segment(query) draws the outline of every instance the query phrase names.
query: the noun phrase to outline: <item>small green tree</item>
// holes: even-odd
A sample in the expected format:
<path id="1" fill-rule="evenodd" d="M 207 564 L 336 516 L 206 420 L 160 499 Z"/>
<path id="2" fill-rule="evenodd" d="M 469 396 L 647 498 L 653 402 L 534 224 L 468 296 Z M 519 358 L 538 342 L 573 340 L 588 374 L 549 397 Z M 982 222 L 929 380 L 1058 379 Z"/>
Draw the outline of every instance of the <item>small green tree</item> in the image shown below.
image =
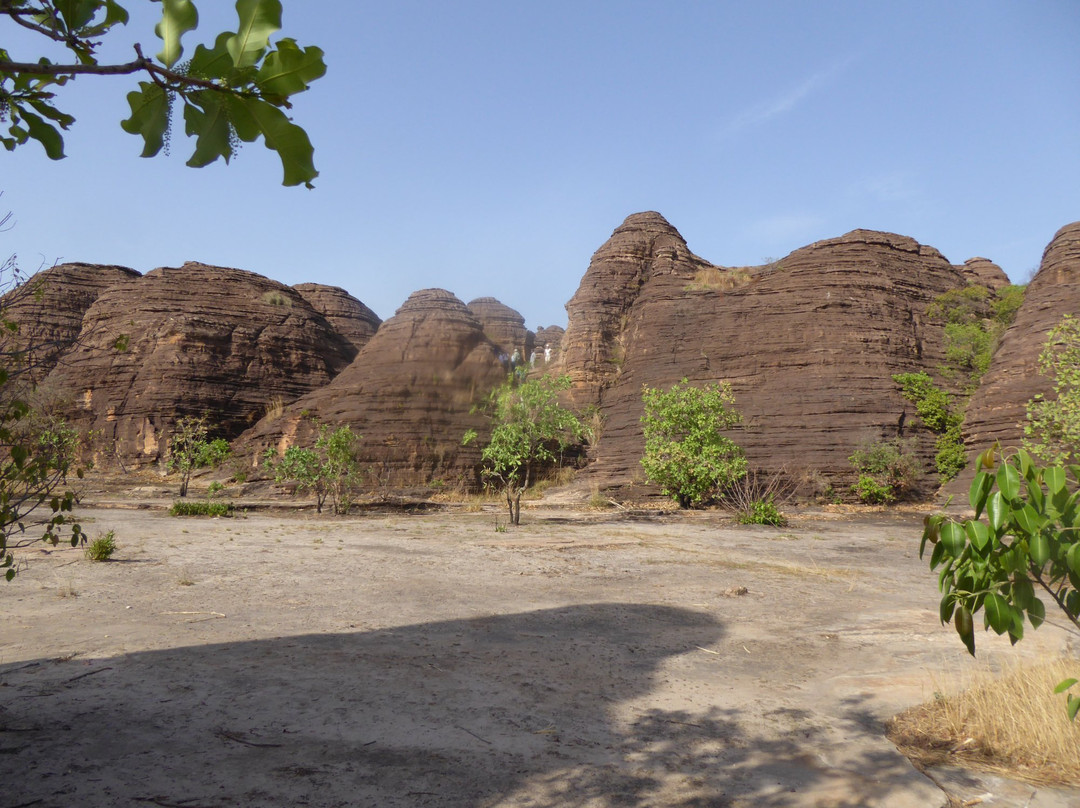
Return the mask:
<path id="1" fill-rule="evenodd" d="M 1061 464 L 1080 458 L 1080 321 L 1068 313 L 1049 333 L 1039 358 L 1040 371 L 1051 378 L 1055 397 L 1049 400 L 1038 394 L 1028 402 L 1023 444 L 1025 449 L 1051 464 Z"/>
<path id="2" fill-rule="evenodd" d="M 1046 608 L 1036 593 L 1036 588 L 1049 597 L 1076 629 L 1080 630 L 1080 466 L 1038 466 L 1023 449 L 998 461 L 996 446 L 981 454 L 969 492 L 969 502 L 975 513 L 973 519 L 955 520 L 939 514 L 926 517 L 919 557 L 931 545 L 930 569 L 940 568 L 938 580 L 942 596 L 939 613 L 942 624 L 951 620 L 969 653 L 975 654 L 973 616 L 982 610 L 985 628 L 1007 635 L 1014 644 L 1023 638 L 1025 616 L 1034 629 L 1045 621 Z M 1061 683 L 1056 692 L 1065 692 L 1069 714 L 1074 719 L 1080 709 L 1080 698 L 1067 692 L 1077 681 L 1072 679 Z"/>
<path id="3" fill-rule="evenodd" d="M 746 474 L 747 464 L 743 450 L 722 432 L 742 422 L 741 414 L 735 409 L 733 392 L 727 382 L 707 384 L 701 387 L 691 385 L 686 378 L 666 391 L 658 388 L 643 387 L 644 414 L 642 420 L 646 449 L 640 462 L 648 480 L 657 484 L 683 508 L 699 507 L 717 498 L 726 487 Z"/>
<path id="4" fill-rule="evenodd" d="M 559 464 L 566 448 L 591 438 L 590 431 L 573 412 L 558 403 L 558 394 L 571 386 L 569 376 L 523 380 L 512 375 L 505 384 L 493 391 L 488 401 L 493 428 L 489 442 L 482 452 L 485 476 L 498 481 L 504 493 L 511 523 L 517 526 L 520 522 L 520 501 L 522 495 L 544 470 Z M 477 437 L 471 429 L 462 440 L 467 444 Z"/>
<path id="5" fill-rule="evenodd" d="M 177 420 L 170 440 L 168 466 L 170 471 L 181 474 L 180 497 L 186 497 L 190 479 L 195 469 L 219 466 L 228 457 L 230 450 L 228 442 L 220 438 L 209 440 L 209 428 L 206 417 L 184 416 Z"/>
<path id="6" fill-rule="evenodd" d="M 355 447 L 359 437 L 346 425 L 333 430 L 328 424 L 317 423 L 318 433 L 314 448 L 289 447 L 279 459 L 277 450 L 269 447 L 264 454 L 264 465 L 273 473 L 276 483 L 296 482 L 298 492 L 314 494 L 317 513 L 321 513 L 326 500 L 330 498 L 334 514 L 346 515 L 352 506 L 353 493 L 361 478 L 358 461 L 355 456 Z"/>

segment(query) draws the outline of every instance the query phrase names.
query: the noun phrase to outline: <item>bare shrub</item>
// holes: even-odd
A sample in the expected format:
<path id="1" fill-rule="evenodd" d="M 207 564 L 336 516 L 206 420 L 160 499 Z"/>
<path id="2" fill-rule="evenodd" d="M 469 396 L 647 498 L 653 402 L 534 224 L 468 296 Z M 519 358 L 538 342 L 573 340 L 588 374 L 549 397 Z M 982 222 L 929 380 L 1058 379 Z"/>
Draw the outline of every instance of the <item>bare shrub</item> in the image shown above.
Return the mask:
<path id="1" fill-rule="evenodd" d="M 769 474 L 759 470 L 750 470 L 741 478 L 728 485 L 722 494 L 722 502 L 736 514 L 741 522 L 752 523 L 783 524 L 787 521 L 779 513 L 779 508 L 791 501 L 798 487 L 798 481 L 793 479 L 788 474 L 785 466 Z M 772 519 L 762 523 L 760 516 L 765 513 L 778 515 L 779 522 Z"/>

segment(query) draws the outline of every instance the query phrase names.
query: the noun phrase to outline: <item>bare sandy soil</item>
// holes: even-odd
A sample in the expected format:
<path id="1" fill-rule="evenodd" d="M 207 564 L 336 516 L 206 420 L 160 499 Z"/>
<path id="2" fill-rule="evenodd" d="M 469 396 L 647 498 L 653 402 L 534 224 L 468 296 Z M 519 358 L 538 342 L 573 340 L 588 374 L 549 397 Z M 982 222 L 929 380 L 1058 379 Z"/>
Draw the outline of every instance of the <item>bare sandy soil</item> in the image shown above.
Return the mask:
<path id="1" fill-rule="evenodd" d="M 951 629 L 938 626 L 936 582 L 916 556 L 921 515 L 804 516 L 788 528 L 739 527 L 708 513 L 636 519 L 607 514 L 528 510 L 519 529 L 495 532 L 495 513 L 388 514 L 341 518 L 259 513 L 234 519 L 175 519 L 161 511 L 97 509 L 85 513 L 88 534 L 116 530 L 117 560 L 94 564 L 70 548 L 24 550 L 26 566 L 14 583 L 0 587 L 0 781 L 2 806 L 500 806 L 944 806 L 946 793 L 909 765 L 881 735 L 885 718 L 932 695 L 943 674 L 970 664 Z M 1059 650 L 1065 635 L 1048 625 L 1017 649 L 980 634 L 981 658 Z M 953 775 L 952 792 L 983 787 Z"/>

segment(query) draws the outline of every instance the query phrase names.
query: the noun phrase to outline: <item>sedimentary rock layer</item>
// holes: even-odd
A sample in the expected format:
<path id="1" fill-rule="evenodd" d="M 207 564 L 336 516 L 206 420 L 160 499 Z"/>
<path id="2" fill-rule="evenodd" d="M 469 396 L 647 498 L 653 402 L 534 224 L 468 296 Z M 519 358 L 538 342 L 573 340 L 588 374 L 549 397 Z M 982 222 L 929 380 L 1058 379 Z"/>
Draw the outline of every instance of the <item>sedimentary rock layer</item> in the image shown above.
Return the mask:
<path id="1" fill-rule="evenodd" d="M 323 315 L 335 330 L 347 340 L 359 351 L 372 337 L 381 323 L 381 319 L 367 306 L 340 287 L 314 283 L 303 283 L 292 286 L 318 313 Z"/>

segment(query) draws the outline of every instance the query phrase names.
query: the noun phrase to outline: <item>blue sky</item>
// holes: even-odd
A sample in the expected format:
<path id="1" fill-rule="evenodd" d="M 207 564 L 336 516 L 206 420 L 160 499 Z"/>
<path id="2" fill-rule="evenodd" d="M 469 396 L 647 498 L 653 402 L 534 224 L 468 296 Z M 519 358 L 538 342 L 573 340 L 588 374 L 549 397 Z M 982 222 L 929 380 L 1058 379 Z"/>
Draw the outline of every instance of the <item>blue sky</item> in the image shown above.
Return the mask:
<path id="1" fill-rule="evenodd" d="M 978 254 L 996 260 L 1015 282 L 1026 282 L 1058 227 L 1080 218 L 1080 7 L 1076 0 L 732 2 L 394 0 L 380 3 L 337 0 L 285 0 L 284 35 L 324 48 L 330 73 L 295 101 L 294 118 L 312 137 L 319 176 L 314 190 L 281 187 L 278 157 L 258 144 L 247 145 L 233 164 L 188 169 L 189 145 L 178 124 L 170 158 L 140 159 L 141 141 L 119 129 L 134 77 L 84 77 L 61 89 L 61 106 L 78 118 L 66 138 L 68 159 L 51 163 L 35 143 L 0 156 L 0 208 L 13 211 L 17 226 L 0 237 L 0 254 L 16 253 L 24 272 L 65 260 L 123 264 L 143 272 L 192 260 L 253 270 L 289 284 L 309 281 L 340 285 L 387 319 L 414 290 L 438 285 L 466 300 L 490 294 L 522 312 L 529 327 L 566 323 L 565 307 L 596 250 L 630 212 L 658 209 L 681 232 L 697 255 L 723 265 L 755 264 L 859 227 L 898 232 L 938 248 L 955 264 Z M 155 53 L 154 3 L 127 0 L 134 16 L 109 52 L 125 62 L 136 40 Z M 229 26 L 232 3 L 200 0 L 201 26 L 184 40 L 189 48 Z M 4 19 L 0 36 L 15 58 L 37 58 L 30 41 Z"/>

